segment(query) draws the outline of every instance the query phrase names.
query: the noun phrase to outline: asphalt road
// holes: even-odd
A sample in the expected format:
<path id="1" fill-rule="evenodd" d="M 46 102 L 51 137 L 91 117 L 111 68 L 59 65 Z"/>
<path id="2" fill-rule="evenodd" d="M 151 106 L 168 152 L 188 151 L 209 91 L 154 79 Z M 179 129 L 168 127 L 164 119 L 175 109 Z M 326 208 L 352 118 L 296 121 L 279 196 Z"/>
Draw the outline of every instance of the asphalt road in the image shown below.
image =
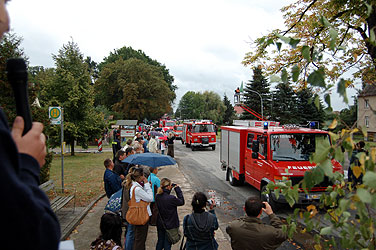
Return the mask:
<path id="1" fill-rule="evenodd" d="M 181 143 L 181 141 L 175 141 L 174 145 L 175 151 L 175 157 L 179 163 L 179 166 L 186 177 L 190 182 L 195 191 L 199 191 L 207 193 L 217 200 L 216 214 L 221 222 L 220 226 L 224 233 L 227 224 L 236 218 L 244 216 L 243 206 L 246 199 L 250 196 L 259 196 L 259 191 L 247 183 L 242 186 L 231 186 L 227 180 L 226 182 L 226 172 L 220 169 L 220 149 L 219 144 L 214 152 L 211 148 L 206 148 L 193 151 Z M 302 249 L 294 242 L 286 241 L 279 249 Z M 293 211 L 291 208 L 286 208 L 276 213 L 276 214 L 283 217 L 287 217 L 287 215 Z M 266 217 L 261 218 L 267 223 L 268 218 Z M 191 202 L 191 197 L 187 197 L 187 202 Z"/>

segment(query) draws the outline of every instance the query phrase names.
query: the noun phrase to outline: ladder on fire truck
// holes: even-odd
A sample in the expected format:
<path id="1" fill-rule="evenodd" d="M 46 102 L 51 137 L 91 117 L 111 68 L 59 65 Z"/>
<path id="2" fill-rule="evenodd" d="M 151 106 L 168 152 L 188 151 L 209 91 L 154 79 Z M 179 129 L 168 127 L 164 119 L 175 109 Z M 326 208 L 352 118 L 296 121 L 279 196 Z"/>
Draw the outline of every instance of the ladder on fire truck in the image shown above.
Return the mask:
<path id="1" fill-rule="evenodd" d="M 239 91 L 240 92 L 235 92 L 234 97 L 234 102 L 235 106 L 239 106 L 240 107 L 244 110 L 256 117 L 258 119 L 262 121 L 267 121 L 264 117 L 249 107 L 244 104 L 244 97 L 243 93 Z"/>

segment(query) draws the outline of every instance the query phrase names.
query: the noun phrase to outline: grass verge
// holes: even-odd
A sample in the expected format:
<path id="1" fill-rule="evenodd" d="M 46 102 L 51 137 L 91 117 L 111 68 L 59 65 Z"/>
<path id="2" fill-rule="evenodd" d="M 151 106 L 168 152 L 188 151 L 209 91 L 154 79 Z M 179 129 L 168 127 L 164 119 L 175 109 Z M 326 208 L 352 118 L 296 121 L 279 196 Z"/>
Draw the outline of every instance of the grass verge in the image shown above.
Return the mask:
<path id="1" fill-rule="evenodd" d="M 76 189 L 76 206 L 87 206 L 95 197 L 104 192 L 103 176 L 105 169 L 103 163 L 106 158 L 112 159 L 112 152 L 105 152 L 101 153 L 76 153 L 75 157 L 67 153 L 64 157 L 64 186 L 66 194 L 73 194 Z M 50 179 L 54 181 L 56 186 L 61 188 L 62 171 L 61 168 L 61 155 L 54 155 L 50 172 Z"/>

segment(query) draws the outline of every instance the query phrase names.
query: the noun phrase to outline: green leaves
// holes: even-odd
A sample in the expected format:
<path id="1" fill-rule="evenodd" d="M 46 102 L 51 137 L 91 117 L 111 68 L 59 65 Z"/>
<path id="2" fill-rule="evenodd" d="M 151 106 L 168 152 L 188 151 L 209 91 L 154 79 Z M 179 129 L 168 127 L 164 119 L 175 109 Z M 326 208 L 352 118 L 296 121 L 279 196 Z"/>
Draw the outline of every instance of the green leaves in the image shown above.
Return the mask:
<path id="1" fill-rule="evenodd" d="M 369 187 L 372 188 L 376 189 L 376 173 L 371 171 L 367 171 L 364 176 L 363 179 L 364 184 Z"/>
<path id="2" fill-rule="evenodd" d="M 300 39 L 297 39 L 283 36 L 279 34 L 276 34 L 277 37 L 285 43 L 289 44 L 292 48 L 296 48 L 297 45 L 300 41 Z M 276 43 L 277 47 L 280 52 L 281 44 Z"/>
<path id="3" fill-rule="evenodd" d="M 291 72 L 292 74 L 292 80 L 295 82 L 297 82 L 299 78 L 300 70 L 300 68 L 296 65 L 294 65 Z"/>
<path id="4" fill-rule="evenodd" d="M 320 234 L 323 235 L 330 235 L 332 232 L 332 228 L 330 227 L 325 227 L 321 229 Z"/>
<path id="5" fill-rule="evenodd" d="M 372 197 L 369 191 L 361 188 L 358 188 L 357 191 L 357 195 L 362 202 L 367 203 L 371 203 L 372 201 Z"/>
<path id="6" fill-rule="evenodd" d="M 321 24 L 327 28 L 328 27 L 332 25 L 330 23 L 325 16 L 321 16 L 320 19 Z"/>
<path id="7" fill-rule="evenodd" d="M 310 51 L 310 47 L 306 45 L 304 45 L 301 50 L 301 51 L 303 58 L 307 60 L 307 61 L 311 61 Z"/>
<path id="8" fill-rule="evenodd" d="M 323 68 L 318 68 L 320 69 L 316 70 L 309 75 L 307 81 L 309 83 L 313 86 L 322 87 L 326 87 L 325 80 L 325 73 Z"/>

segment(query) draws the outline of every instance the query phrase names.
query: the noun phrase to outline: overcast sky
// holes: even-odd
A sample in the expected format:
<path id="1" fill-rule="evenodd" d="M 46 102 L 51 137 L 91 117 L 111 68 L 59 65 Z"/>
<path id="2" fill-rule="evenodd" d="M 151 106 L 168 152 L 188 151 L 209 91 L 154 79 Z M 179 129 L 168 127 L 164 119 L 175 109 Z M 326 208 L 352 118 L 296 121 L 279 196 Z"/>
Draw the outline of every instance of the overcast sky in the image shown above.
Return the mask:
<path id="1" fill-rule="evenodd" d="M 30 61 L 30 66 L 54 67 L 51 54 L 57 54 L 59 49 L 71 39 L 78 44 L 84 56 L 91 56 L 93 60 L 99 63 L 115 49 L 127 46 L 144 51 L 148 56 L 166 65 L 175 80 L 177 99 L 175 103 L 175 109 L 181 97 L 188 91 L 200 91 L 211 90 L 217 92 L 222 98 L 225 93 L 232 101 L 234 91 L 241 83 L 252 79 L 252 71 L 241 64 L 246 52 L 250 51 L 250 41 L 259 37 L 276 28 L 283 28 L 283 20 L 279 9 L 293 0 L 192 0 L 188 1 L 170 0 L 139 0 L 135 1 L 123 0 L 66 0 L 62 1 L 52 0 L 13 0 L 8 3 L 12 31 L 23 38 L 22 46 Z M 342 102 L 332 102 L 335 111 L 343 108 Z"/>

